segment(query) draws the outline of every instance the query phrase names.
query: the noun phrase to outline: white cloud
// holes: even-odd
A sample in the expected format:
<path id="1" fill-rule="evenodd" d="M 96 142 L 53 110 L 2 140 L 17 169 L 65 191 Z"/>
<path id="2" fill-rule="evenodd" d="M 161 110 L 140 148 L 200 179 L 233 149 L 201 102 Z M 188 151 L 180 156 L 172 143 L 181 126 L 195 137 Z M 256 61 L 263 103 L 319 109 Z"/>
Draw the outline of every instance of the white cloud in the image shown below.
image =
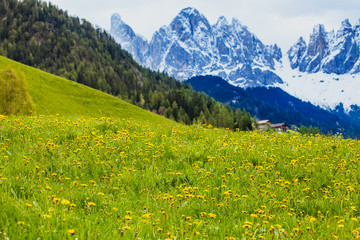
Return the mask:
<path id="1" fill-rule="evenodd" d="M 171 21 L 183 8 L 191 6 L 196 8 L 207 17 L 210 23 L 214 24 L 219 16 L 224 15 L 229 21 L 235 16 L 266 44 L 271 44 L 276 43 L 282 47 L 283 53 L 302 36 L 307 40 L 315 24 L 322 23 L 328 31 L 333 29 L 337 30 L 344 19 L 349 18 L 352 24 L 355 24 L 360 17 L 360 0 L 354 0 L 278 0 L 224 0 L 220 1 L 216 0 L 179 0 L 106 0 L 98 1 L 92 0 L 49 0 L 54 4 L 74 15 L 85 18 L 92 23 L 109 30 L 110 26 L 110 18 L 113 13 L 119 13 L 125 22 L 129 24 L 136 32 L 150 39 L 153 33 L 163 25 L 168 25 Z"/>

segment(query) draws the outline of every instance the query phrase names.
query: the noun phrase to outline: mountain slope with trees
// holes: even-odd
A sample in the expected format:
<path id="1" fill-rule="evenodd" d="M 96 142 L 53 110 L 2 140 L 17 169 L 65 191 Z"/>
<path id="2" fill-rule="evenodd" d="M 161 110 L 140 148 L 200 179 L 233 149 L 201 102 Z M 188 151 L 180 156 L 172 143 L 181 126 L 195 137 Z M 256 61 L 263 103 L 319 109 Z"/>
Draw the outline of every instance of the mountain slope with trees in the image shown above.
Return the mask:
<path id="1" fill-rule="evenodd" d="M 185 81 L 190 84 L 194 90 L 205 93 L 212 97 L 216 100 L 230 105 L 231 107 L 244 109 L 254 116 L 260 119 L 268 119 L 274 122 L 285 122 L 290 126 L 294 125 L 298 127 L 307 126 L 319 127 L 323 133 L 335 133 L 340 132 L 345 136 L 356 137 L 360 137 L 359 124 L 352 120 L 352 116 L 347 116 L 346 114 L 340 115 L 327 111 L 308 102 L 305 102 L 290 95 L 279 88 L 272 87 L 268 88 L 262 87 L 245 89 L 231 85 L 220 77 L 212 76 L 198 76 Z"/>
<path id="2" fill-rule="evenodd" d="M 138 65 L 127 52 L 122 49 L 105 30 L 95 28 L 86 20 L 68 16 L 67 12 L 62 10 L 51 4 L 35 0 L 24 1 L 10 0 L 1 0 L 0 9 L 0 54 L 14 60 L 77 82 L 119 97 L 129 102 L 174 120 L 188 124 L 198 121 L 211 124 L 218 127 L 226 127 L 234 129 L 239 127 L 239 122 L 251 122 L 250 115 L 242 111 L 234 111 L 229 107 L 219 103 L 207 96 L 194 91 L 186 83 L 181 83 L 166 75 L 146 69 Z M 252 124 L 248 124 L 244 129 L 250 129 Z"/>

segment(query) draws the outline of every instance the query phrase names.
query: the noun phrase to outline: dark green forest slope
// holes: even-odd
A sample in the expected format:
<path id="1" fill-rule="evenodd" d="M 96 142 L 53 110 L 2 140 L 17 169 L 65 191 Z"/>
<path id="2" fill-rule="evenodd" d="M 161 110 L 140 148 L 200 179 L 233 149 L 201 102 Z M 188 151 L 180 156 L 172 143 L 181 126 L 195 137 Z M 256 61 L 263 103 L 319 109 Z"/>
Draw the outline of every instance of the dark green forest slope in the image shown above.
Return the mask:
<path id="1" fill-rule="evenodd" d="M 191 87 L 161 73 L 152 71 L 139 66 L 104 30 L 95 28 L 86 20 L 68 16 L 67 12 L 59 9 L 54 5 L 35 0 L 22 1 L 12 0 L 0 0 L 0 54 L 14 60 L 103 91 L 119 97 L 131 103 L 177 121 L 189 124 L 195 122 L 208 123 L 218 127 L 251 129 L 251 116 L 244 111 L 234 111 L 228 106 L 217 102 L 204 94 L 193 91 Z"/>

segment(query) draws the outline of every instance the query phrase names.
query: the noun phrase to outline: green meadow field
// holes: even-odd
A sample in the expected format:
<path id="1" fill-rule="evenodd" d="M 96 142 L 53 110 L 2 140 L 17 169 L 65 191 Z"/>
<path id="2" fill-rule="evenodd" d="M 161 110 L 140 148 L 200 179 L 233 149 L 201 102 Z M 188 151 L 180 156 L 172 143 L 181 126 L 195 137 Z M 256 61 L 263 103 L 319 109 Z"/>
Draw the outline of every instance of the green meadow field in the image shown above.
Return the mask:
<path id="1" fill-rule="evenodd" d="M 357 239 L 360 235 L 359 213 L 360 209 L 360 172 L 359 168 L 360 152 L 359 141 L 335 136 L 306 136 L 295 133 L 270 133 L 261 131 L 237 132 L 214 128 L 210 125 L 181 125 L 126 103 L 116 98 L 92 89 L 0 57 L 1 71 L 12 71 L 25 79 L 34 107 L 31 115 L 0 116 L 0 239 L 223 239 Z"/>

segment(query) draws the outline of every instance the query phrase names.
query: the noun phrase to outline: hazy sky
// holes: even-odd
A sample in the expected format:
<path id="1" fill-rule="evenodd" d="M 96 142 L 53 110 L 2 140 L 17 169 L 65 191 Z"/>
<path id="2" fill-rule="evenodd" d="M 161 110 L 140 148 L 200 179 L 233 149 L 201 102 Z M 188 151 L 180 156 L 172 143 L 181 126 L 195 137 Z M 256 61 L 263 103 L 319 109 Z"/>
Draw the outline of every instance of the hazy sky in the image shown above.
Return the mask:
<path id="1" fill-rule="evenodd" d="M 352 25 L 356 24 L 360 16 L 360 0 L 103 0 L 99 1 L 91 0 L 49 0 L 54 4 L 63 9 L 68 11 L 70 15 L 86 19 L 95 25 L 110 31 L 110 18 L 113 13 L 119 13 L 123 21 L 130 25 L 136 33 L 138 33 L 150 40 L 154 32 L 164 25 L 168 25 L 177 14 L 185 7 L 193 7 L 199 10 L 209 20 L 210 24 L 214 24 L 220 16 L 224 16 L 230 21 L 234 17 L 240 20 L 244 26 L 245 25 L 265 44 L 272 44 L 276 43 L 282 48 L 283 54 L 302 35 L 307 42 L 314 25 L 320 23 L 324 24 L 327 31 L 334 29 L 337 30 L 344 19 L 348 18 Z"/>

